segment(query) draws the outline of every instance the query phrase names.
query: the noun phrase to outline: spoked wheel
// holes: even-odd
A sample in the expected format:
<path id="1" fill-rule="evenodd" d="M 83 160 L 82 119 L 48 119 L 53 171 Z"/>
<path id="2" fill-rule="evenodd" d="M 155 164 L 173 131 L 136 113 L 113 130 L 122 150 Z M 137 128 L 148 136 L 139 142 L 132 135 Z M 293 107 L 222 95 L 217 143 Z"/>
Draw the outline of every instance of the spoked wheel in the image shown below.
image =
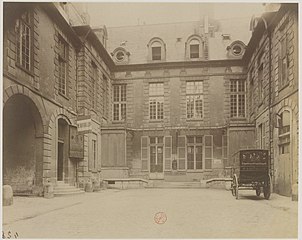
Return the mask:
<path id="1" fill-rule="evenodd" d="M 266 180 L 264 184 L 263 190 L 265 199 L 267 199 L 267 201 L 270 197 L 271 193 L 271 179 L 270 175 L 268 175 Z"/>
<path id="2" fill-rule="evenodd" d="M 256 195 L 259 196 L 260 196 L 261 192 L 261 191 L 260 187 L 257 187 L 256 190 Z"/>
<path id="3" fill-rule="evenodd" d="M 237 197 L 236 198 L 237 200 L 239 196 L 238 193 L 238 187 L 239 189 L 238 184 L 238 179 L 236 174 L 235 173 L 233 177 L 232 188 L 232 195 Z"/>

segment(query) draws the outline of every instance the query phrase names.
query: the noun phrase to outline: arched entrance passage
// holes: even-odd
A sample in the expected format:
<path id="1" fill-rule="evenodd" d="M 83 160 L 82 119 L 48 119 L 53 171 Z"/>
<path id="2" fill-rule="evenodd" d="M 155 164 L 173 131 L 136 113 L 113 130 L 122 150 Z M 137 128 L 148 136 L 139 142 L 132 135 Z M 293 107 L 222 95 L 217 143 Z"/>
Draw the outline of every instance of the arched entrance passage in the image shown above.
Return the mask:
<path id="1" fill-rule="evenodd" d="M 3 183 L 6 184 L 11 185 L 15 194 L 35 194 L 42 185 L 43 163 L 43 129 L 41 116 L 34 102 L 27 96 L 20 94 L 15 94 L 6 101 L 3 111 Z"/>

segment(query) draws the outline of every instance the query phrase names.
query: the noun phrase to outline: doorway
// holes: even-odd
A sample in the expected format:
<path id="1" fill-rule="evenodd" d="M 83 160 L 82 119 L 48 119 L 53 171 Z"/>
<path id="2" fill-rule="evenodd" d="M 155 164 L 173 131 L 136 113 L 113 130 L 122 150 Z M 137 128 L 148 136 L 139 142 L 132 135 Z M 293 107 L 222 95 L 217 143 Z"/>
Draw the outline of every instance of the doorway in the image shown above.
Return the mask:
<path id="1" fill-rule="evenodd" d="M 149 178 L 152 179 L 163 179 L 164 177 L 163 171 L 164 161 L 163 148 L 164 150 L 163 137 L 150 137 L 150 171 Z"/>

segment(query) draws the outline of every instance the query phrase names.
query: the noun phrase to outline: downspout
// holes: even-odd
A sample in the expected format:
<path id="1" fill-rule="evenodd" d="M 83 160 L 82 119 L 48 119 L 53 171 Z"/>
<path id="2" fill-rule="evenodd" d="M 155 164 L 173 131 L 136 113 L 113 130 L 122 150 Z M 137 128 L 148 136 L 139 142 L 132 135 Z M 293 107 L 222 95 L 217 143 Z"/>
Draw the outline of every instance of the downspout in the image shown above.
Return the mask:
<path id="1" fill-rule="evenodd" d="M 272 116 L 272 55 L 272 51 L 271 46 L 272 48 L 271 29 L 269 28 L 268 27 L 267 31 L 269 43 L 269 107 L 268 105 L 269 111 L 269 143 L 270 161 L 270 174 L 273 180 L 274 172 L 274 165 L 272 159 L 273 154 L 272 149 L 273 135 Z M 273 191 L 273 183 L 271 183 L 271 191 Z"/>

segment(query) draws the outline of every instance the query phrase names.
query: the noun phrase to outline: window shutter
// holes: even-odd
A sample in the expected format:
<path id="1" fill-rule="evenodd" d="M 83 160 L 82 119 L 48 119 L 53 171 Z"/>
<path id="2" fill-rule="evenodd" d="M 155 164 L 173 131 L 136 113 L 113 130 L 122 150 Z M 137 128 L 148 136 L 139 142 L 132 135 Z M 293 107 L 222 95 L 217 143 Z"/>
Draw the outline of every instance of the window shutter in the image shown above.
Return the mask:
<path id="1" fill-rule="evenodd" d="M 167 171 L 170 171 L 172 166 L 172 136 L 165 136 L 165 169 L 163 170 Z"/>
<path id="2" fill-rule="evenodd" d="M 178 156 L 178 169 L 181 170 L 185 170 L 186 168 L 186 136 L 178 136 L 178 150 L 177 148 Z"/>
<path id="3" fill-rule="evenodd" d="M 204 136 L 205 140 L 205 169 L 212 169 L 212 165 L 213 151 L 213 136 L 211 135 L 206 135 Z"/>
<path id="4" fill-rule="evenodd" d="M 141 152 L 142 168 L 141 166 L 142 171 L 148 171 L 149 153 L 148 143 L 149 139 L 148 136 L 142 136 L 141 139 Z"/>
<path id="5" fill-rule="evenodd" d="M 92 142 L 92 134 L 89 134 L 88 139 L 88 144 L 89 142 L 88 147 L 88 170 L 91 171 L 93 170 L 93 158 L 92 153 L 93 155 Z"/>

